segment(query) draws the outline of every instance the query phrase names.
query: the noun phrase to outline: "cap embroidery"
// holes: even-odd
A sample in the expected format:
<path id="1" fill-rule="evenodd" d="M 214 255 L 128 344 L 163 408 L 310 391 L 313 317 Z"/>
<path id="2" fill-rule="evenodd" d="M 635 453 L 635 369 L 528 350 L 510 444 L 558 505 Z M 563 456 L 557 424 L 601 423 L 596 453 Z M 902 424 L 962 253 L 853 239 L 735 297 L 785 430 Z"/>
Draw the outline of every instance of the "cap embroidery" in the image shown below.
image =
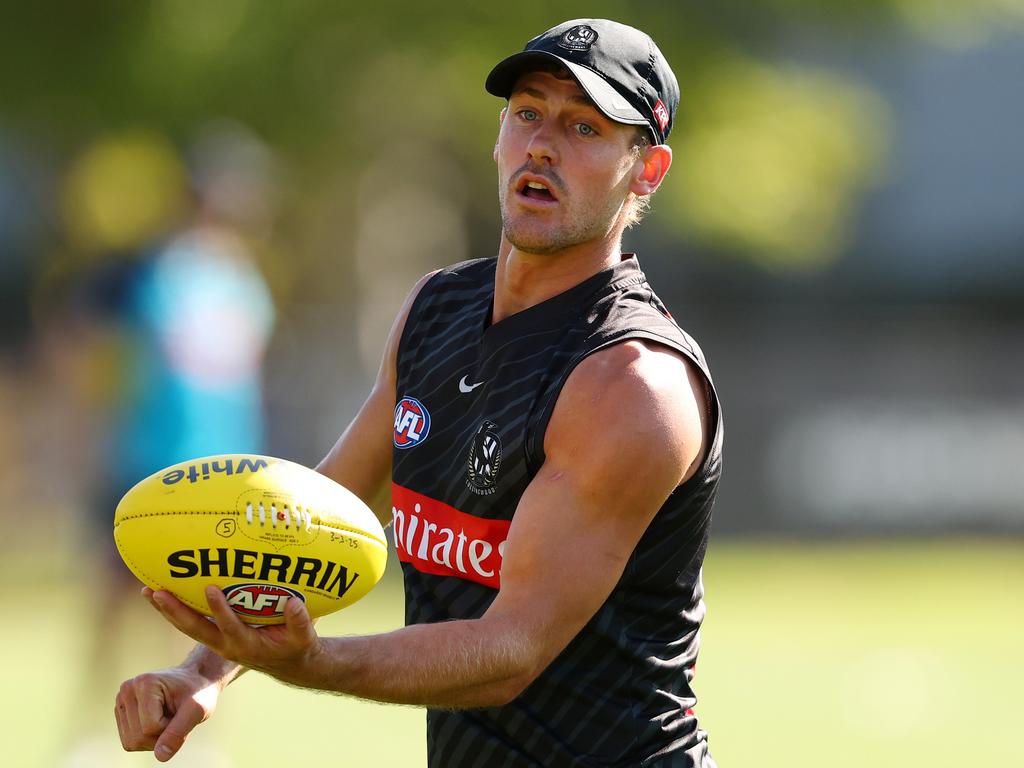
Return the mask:
<path id="1" fill-rule="evenodd" d="M 669 114 L 667 109 L 660 98 L 653 107 L 653 113 L 663 133 L 669 121 Z"/>
<path id="2" fill-rule="evenodd" d="M 560 38 L 557 44 L 563 48 L 572 51 L 588 52 L 598 38 L 598 33 L 591 27 L 587 25 L 578 25 L 566 31 Z"/>

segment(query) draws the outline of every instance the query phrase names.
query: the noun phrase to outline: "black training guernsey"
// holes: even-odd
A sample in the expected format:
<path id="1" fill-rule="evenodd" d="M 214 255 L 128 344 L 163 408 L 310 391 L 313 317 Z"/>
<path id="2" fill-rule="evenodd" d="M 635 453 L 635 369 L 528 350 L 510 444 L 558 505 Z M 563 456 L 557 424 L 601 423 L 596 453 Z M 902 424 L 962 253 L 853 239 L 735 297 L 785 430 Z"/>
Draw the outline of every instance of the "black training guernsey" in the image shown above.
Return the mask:
<path id="1" fill-rule="evenodd" d="M 609 598 L 554 662 L 517 699 L 502 707 L 452 711 L 428 710 L 428 761 L 431 768 L 565 768 L 580 766 L 712 766 L 705 735 L 691 709 L 696 701 L 691 685 L 704 609 L 701 576 L 713 502 L 721 471 L 722 419 L 706 363 L 696 343 L 678 327 L 648 284 L 634 256 L 618 264 L 541 303 L 491 325 L 496 259 L 467 261 L 437 273 L 423 287 L 411 307 L 398 351 L 393 473 L 393 531 L 404 574 L 407 625 L 481 617 L 497 594 L 505 538 L 520 498 L 544 460 L 544 433 L 560 391 L 573 368 L 589 354 L 626 339 L 640 339 L 670 347 L 691 360 L 707 378 L 711 445 L 697 473 L 671 494 L 643 535 Z M 600 413 L 594 413 L 594 439 L 616 439 L 601 432 Z"/>

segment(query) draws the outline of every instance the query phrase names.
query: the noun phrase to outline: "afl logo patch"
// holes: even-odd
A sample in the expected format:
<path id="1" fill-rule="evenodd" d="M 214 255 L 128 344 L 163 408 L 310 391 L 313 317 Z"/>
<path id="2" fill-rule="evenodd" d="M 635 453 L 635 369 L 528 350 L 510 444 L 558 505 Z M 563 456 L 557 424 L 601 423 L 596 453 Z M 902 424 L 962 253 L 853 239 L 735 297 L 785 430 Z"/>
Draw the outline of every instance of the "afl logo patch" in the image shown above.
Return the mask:
<path id="1" fill-rule="evenodd" d="M 240 616 L 266 618 L 283 616 L 286 601 L 293 596 L 304 601 L 304 597 L 300 592 L 279 585 L 256 583 L 235 584 L 222 590 L 230 607 Z"/>
<path id="2" fill-rule="evenodd" d="M 485 420 L 480 426 L 472 441 L 468 459 L 467 484 L 471 491 L 480 495 L 492 495 L 495 491 L 495 487 L 502 460 L 502 447 L 496 424 Z"/>
<path id="3" fill-rule="evenodd" d="M 404 396 L 397 405 L 395 410 L 393 444 L 397 449 L 405 449 L 413 447 L 426 439 L 429 432 L 431 421 L 429 413 L 423 404 L 414 398 Z"/>
<path id="4" fill-rule="evenodd" d="M 568 30 L 562 35 L 557 44 L 563 48 L 572 51 L 589 51 L 592 46 L 598 37 L 597 33 L 592 27 L 585 25 L 578 25 Z"/>

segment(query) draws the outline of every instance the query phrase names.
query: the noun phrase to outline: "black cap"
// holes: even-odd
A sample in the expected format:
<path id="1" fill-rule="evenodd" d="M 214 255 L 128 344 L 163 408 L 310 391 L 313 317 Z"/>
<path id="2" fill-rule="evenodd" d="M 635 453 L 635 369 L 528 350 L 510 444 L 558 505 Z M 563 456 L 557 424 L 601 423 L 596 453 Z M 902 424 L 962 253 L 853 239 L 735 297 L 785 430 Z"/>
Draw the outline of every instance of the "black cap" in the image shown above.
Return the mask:
<path id="1" fill-rule="evenodd" d="M 679 87 L 675 76 L 658 47 L 648 35 L 632 27 L 605 19 L 576 19 L 556 26 L 528 42 L 524 50 L 505 59 L 496 65 L 487 78 L 485 88 L 493 95 L 508 99 L 518 78 L 542 62 L 557 61 L 566 67 L 601 112 L 616 122 L 648 126 L 656 144 L 664 143 L 671 130 L 679 100 Z"/>

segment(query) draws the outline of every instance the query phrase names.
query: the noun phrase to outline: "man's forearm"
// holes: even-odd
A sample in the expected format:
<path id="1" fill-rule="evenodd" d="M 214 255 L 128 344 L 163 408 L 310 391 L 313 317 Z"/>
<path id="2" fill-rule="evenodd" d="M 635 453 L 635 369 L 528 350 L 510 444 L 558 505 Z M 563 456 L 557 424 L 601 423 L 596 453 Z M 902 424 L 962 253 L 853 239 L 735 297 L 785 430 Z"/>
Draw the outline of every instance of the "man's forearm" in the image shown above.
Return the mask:
<path id="1" fill-rule="evenodd" d="M 293 679 L 279 675 L 284 682 L 383 702 L 452 709 L 497 706 L 508 702 L 522 691 L 535 675 L 527 643 L 514 631 L 507 631 L 496 621 L 483 619 L 410 626 L 390 633 L 375 636 L 322 638 L 321 648 Z"/>

